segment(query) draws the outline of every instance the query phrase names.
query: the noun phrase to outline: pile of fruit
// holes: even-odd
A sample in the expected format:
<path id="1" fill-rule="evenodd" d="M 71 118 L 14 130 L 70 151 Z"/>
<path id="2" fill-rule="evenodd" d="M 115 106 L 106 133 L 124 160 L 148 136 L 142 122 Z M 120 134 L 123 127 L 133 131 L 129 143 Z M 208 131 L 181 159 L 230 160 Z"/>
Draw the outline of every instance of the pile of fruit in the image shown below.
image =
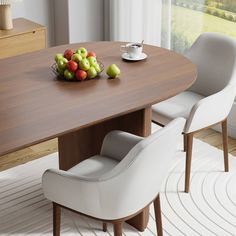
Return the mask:
<path id="1" fill-rule="evenodd" d="M 95 52 L 91 51 L 89 52 L 83 47 L 79 47 L 74 53 L 72 49 L 67 49 L 64 53 L 64 54 L 59 53 L 55 55 L 55 63 L 56 61 L 55 68 L 56 72 L 63 78 L 67 80 L 73 80 L 82 81 L 88 79 L 92 79 L 96 77 L 101 73 L 103 69 L 103 65 L 99 62 L 97 60 Z M 117 78 L 120 74 L 120 69 L 114 64 L 113 64 L 108 67 L 106 71 L 108 76 L 112 78 Z"/>

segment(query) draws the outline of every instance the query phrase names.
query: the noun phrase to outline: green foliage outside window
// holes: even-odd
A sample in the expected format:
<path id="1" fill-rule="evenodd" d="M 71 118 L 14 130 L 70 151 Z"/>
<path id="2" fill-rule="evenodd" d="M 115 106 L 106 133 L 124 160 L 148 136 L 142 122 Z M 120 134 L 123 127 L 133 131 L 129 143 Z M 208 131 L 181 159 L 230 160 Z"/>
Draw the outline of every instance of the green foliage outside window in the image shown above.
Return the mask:
<path id="1" fill-rule="evenodd" d="M 199 35 L 203 32 L 217 32 L 225 34 L 236 38 L 236 0 L 210 0 L 206 1 L 200 0 L 173 0 L 172 5 L 171 44 L 171 49 L 176 51 L 182 53 L 188 48 L 189 48 Z"/>

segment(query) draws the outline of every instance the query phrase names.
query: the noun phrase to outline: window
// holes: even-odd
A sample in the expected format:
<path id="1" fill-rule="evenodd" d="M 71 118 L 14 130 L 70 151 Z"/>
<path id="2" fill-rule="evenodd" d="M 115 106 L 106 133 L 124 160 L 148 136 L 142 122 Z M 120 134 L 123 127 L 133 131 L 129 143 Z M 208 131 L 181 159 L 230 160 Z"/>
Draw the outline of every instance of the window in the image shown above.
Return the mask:
<path id="1" fill-rule="evenodd" d="M 170 48 L 178 52 L 183 53 L 186 48 L 189 48 L 199 35 L 203 32 L 217 32 L 225 34 L 236 38 L 236 0 L 171 0 L 163 0 L 163 16 L 168 20 L 164 20 L 162 30 L 162 45 L 168 48 Z M 169 14 L 169 18 L 167 17 Z"/>

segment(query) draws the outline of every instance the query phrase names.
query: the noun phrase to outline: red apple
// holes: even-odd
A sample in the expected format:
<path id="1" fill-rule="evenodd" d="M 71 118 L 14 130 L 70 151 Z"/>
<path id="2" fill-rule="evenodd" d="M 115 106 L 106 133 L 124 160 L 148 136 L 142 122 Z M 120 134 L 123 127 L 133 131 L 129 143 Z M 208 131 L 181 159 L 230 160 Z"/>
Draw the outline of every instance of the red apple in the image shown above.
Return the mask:
<path id="1" fill-rule="evenodd" d="M 96 55 L 95 52 L 91 51 L 89 53 L 88 51 L 87 57 L 95 57 L 96 59 Z"/>
<path id="2" fill-rule="evenodd" d="M 64 53 L 64 57 L 68 60 L 71 60 L 71 58 L 74 53 L 71 49 L 66 49 Z"/>
<path id="3" fill-rule="evenodd" d="M 67 65 L 67 67 L 70 71 L 75 72 L 78 68 L 78 64 L 74 61 L 70 60 Z"/>
<path id="4" fill-rule="evenodd" d="M 76 72 L 76 76 L 77 80 L 81 80 L 81 81 L 86 79 L 87 78 L 87 74 L 86 71 L 82 70 L 77 70 Z"/>

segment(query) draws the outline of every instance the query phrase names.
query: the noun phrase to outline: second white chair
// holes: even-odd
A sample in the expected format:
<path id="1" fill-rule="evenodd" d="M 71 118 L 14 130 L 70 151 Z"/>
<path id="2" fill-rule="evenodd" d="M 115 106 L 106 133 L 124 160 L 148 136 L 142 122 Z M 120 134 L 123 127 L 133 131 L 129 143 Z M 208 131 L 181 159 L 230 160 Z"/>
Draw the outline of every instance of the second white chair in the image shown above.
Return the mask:
<path id="1" fill-rule="evenodd" d="M 216 33 L 202 33 L 185 55 L 187 57 L 194 63 L 196 64 L 198 73 L 196 82 L 194 84 L 190 89 L 174 97 L 153 106 L 153 116 L 152 118 L 155 123 L 162 125 L 177 117 L 183 117 L 186 119 L 186 123 L 184 131 L 184 149 L 186 153 L 185 180 L 185 192 L 189 192 L 192 153 L 193 137 L 193 133 L 221 122 L 222 128 L 225 172 L 229 170 L 228 163 L 227 117 L 230 111 L 236 95 L 236 41 L 229 37 Z"/>

